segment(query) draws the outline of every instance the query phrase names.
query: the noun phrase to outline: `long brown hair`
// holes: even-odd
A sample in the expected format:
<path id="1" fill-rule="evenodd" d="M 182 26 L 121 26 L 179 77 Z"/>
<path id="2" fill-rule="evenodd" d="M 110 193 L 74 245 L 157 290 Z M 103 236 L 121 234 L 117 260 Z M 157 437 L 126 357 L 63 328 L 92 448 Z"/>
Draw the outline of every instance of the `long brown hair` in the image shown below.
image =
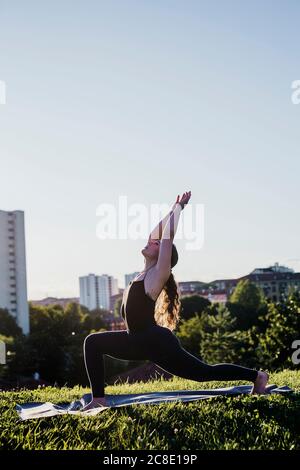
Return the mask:
<path id="1" fill-rule="evenodd" d="M 180 309 L 181 305 L 180 296 L 180 292 L 178 284 L 175 279 L 173 274 L 171 270 L 171 273 L 158 298 L 157 298 L 155 306 L 155 320 L 158 325 L 169 328 L 171 331 L 176 329 L 178 323 L 180 319 Z M 173 243 L 172 247 L 171 268 L 177 264 L 178 258 L 178 253 L 175 245 Z"/>

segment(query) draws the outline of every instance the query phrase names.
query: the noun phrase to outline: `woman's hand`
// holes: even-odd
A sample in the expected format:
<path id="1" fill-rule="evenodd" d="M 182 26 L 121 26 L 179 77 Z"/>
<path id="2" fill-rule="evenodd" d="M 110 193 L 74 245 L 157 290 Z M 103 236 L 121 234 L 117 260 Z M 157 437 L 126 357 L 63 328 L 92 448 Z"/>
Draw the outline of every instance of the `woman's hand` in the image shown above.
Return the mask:
<path id="1" fill-rule="evenodd" d="M 188 205 L 189 200 L 191 196 L 191 191 L 189 191 L 184 193 L 179 201 L 177 200 L 175 204 L 178 203 L 182 206 L 182 209 L 184 209 L 184 207 L 187 203 Z"/>
<path id="2" fill-rule="evenodd" d="M 109 407 L 109 404 L 106 398 L 107 397 L 101 397 L 97 398 L 93 398 L 90 403 L 89 403 L 84 407 L 80 410 L 83 411 L 87 411 L 96 408 L 105 408 Z"/>

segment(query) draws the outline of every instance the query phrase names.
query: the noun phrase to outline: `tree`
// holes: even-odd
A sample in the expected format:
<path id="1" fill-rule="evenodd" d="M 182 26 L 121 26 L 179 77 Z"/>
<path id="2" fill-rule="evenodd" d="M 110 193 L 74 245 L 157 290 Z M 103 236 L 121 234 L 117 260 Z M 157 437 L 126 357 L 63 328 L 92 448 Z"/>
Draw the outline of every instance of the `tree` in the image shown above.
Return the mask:
<path id="1" fill-rule="evenodd" d="M 91 312 L 82 306 L 72 302 L 64 308 L 60 305 L 42 306 L 30 305 L 30 334 L 26 336 L 17 336 L 11 346 L 12 354 L 9 369 L 11 375 L 31 375 L 35 372 L 39 372 L 41 378 L 51 383 L 61 385 L 67 384 L 71 385 L 80 384 L 87 385 L 88 381 L 83 356 L 83 346 L 85 337 L 93 331 L 106 330 L 104 321 L 98 311 Z M 111 372 L 108 367 L 107 374 Z"/>
<path id="2" fill-rule="evenodd" d="M 226 306 L 219 304 L 214 304 L 209 307 L 200 315 L 196 315 L 188 320 L 183 321 L 179 328 L 177 335 L 180 340 L 183 347 L 206 362 L 210 363 L 227 362 L 232 362 L 241 363 L 252 368 L 256 363 L 255 349 L 250 350 L 251 338 L 249 332 L 245 331 L 240 331 L 236 329 L 237 320 L 230 313 Z"/>
<path id="3" fill-rule="evenodd" d="M 185 348 L 190 352 L 194 354 L 199 354 L 200 348 L 201 343 L 203 339 L 203 322 L 202 317 L 198 316 L 199 315 L 195 315 L 191 318 L 183 321 L 179 326 L 178 332 L 176 332 L 176 336 L 179 338 L 182 345 Z"/>
<path id="4" fill-rule="evenodd" d="M 119 319 L 120 319 L 121 315 L 121 307 L 123 299 L 122 298 L 118 298 L 120 299 L 116 300 L 114 307 L 114 313 L 113 311 L 114 318 Z"/>
<path id="5" fill-rule="evenodd" d="M 107 328 L 107 325 L 104 317 L 102 316 L 106 313 L 107 315 L 107 311 L 102 309 L 96 309 L 89 311 L 88 315 L 85 317 L 84 322 L 84 328 L 88 330 L 98 331 Z"/>
<path id="6" fill-rule="evenodd" d="M 268 325 L 265 332 L 258 337 L 257 354 L 258 359 L 262 367 L 267 367 L 271 369 L 295 368 L 298 365 L 293 364 L 292 359 L 293 350 L 292 345 L 295 340 L 299 340 L 300 324 L 300 296 L 299 292 L 293 292 L 285 302 L 269 303 L 266 318 Z"/>
<path id="7" fill-rule="evenodd" d="M 21 335 L 22 335 L 22 330 L 17 324 L 15 318 L 11 315 L 7 309 L 4 309 L 0 308 L 0 334 L 10 337 L 10 336 L 15 337 Z"/>
<path id="8" fill-rule="evenodd" d="M 237 320 L 236 324 L 236 328 L 242 330 L 247 330 L 258 323 L 259 316 L 267 312 L 267 303 L 262 290 L 248 279 L 244 280 L 240 280 L 226 305 L 232 315 Z"/>
<path id="9" fill-rule="evenodd" d="M 83 355 L 82 349 L 84 338 L 89 332 L 89 330 L 85 330 L 84 325 L 85 313 L 81 312 L 81 307 L 75 303 L 69 303 L 64 311 L 63 306 L 57 305 L 45 307 L 30 305 L 30 323 L 31 327 L 30 334 L 27 339 L 16 342 L 15 359 L 11 366 L 11 371 L 16 374 L 29 375 L 36 371 L 40 373 L 41 378 L 53 383 L 63 384 L 74 381 L 78 383 L 77 377 L 82 377 L 84 368 Z"/>
<path id="10" fill-rule="evenodd" d="M 204 329 L 203 339 L 200 346 L 200 354 L 207 363 L 234 362 L 240 363 L 247 343 L 247 333 L 242 331 L 236 330 L 236 319 L 232 317 L 229 311 L 222 303 L 218 308 L 218 313 L 215 315 L 204 314 L 203 321 L 203 331 Z"/>
<path id="11" fill-rule="evenodd" d="M 261 305 L 265 303 L 264 295 L 260 288 L 255 284 L 248 279 L 239 281 L 230 298 L 230 302 L 235 303 L 242 305 L 250 310 L 258 310 Z"/>
<path id="12" fill-rule="evenodd" d="M 181 302 L 181 311 L 180 315 L 182 319 L 187 320 L 191 318 L 196 314 L 201 314 L 207 307 L 211 305 L 211 302 L 207 299 L 199 295 L 191 295 L 187 296 L 183 296 L 180 298 Z"/>
<path id="13" fill-rule="evenodd" d="M 61 326 L 66 334 L 70 334 L 78 332 L 78 333 L 82 331 L 82 327 L 88 315 L 86 312 L 84 312 L 79 304 L 75 302 L 71 302 L 66 305 L 64 310 L 64 314 L 62 316 L 62 321 Z"/>

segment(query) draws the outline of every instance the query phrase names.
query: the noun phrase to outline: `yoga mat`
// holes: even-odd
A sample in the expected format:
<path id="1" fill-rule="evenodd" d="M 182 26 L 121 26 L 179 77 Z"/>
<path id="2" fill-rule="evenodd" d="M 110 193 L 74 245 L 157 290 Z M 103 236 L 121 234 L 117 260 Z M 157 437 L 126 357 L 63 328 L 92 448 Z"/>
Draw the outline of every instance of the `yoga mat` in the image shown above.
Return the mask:
<path id="1" fill-rule="evenodd" d="M 109 407 L 103 407 L 90 410 L 84 412 L 80 411 L 85 405 L 91 401 L 91 394 L 84 394 L 81 398 L 70 403 L 66 403 L 54 404 L 49 402 L 43 403 L 34 402 L 30 403 L 17 404 L 16 410 L 21 420 L 35 419 L 59 415 L 68 414 L 87 416 L 95 415 L 108 409 L 136 404 L 157 404 L 176 401 L 187 402 L 210 398 L 220 396 L 234 396 L 244 394 L 249 394 L 252 389 L 252 385 L 233 386 L 233 387 L 199 390 L 184 390 L 157 392 L 134 394 L 105 395 L 109 404 Z M 293 389 L 286 386 L 278 387 L 275 385 L 269 385 L 265 388 L 268 394 L 285 394 L 293 392 Z"/>

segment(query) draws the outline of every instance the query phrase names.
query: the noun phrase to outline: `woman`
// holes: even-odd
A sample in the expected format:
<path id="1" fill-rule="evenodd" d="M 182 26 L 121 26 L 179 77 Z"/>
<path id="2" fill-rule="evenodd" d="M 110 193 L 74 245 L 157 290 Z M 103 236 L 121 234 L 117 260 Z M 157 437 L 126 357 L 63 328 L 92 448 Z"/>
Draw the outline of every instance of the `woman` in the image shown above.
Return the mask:
<path id="1" fill-rule="evenodd" d="M 172 267 L 176 265 L 178 258 L 177 250 L 173 242 L 181 212 L 191 197 L 190 191 L 178 197 L 170 212 L 150 234 L 147 245 L 143 248 L 142 253 L 145 259 L 145 269 L 132 281 L 124 292 L 121 310 L 126 326 L 126 330 L 93 333 L 86 337 L 84 344 L 84 355 L 86 368 L 92 391 L 92 401 L 82 409 L 85 411 L 100 406 L 108 406 L 104 392 L 104 369 L 103 354 L 122 360 L 150 360 L 163 369 L 174 375 L 196 381 L 209 381 L 244 380 L 253 382 L 252 394 L 264 394 L 269 375 L 263 371 L 258 371 L 234 364 L 225 364 L 208 365 L 184 349 L 178 339 L 172 331 L 176 328 L 179 318 L 180 303 L 176 284 L 172 272 Z"/>

